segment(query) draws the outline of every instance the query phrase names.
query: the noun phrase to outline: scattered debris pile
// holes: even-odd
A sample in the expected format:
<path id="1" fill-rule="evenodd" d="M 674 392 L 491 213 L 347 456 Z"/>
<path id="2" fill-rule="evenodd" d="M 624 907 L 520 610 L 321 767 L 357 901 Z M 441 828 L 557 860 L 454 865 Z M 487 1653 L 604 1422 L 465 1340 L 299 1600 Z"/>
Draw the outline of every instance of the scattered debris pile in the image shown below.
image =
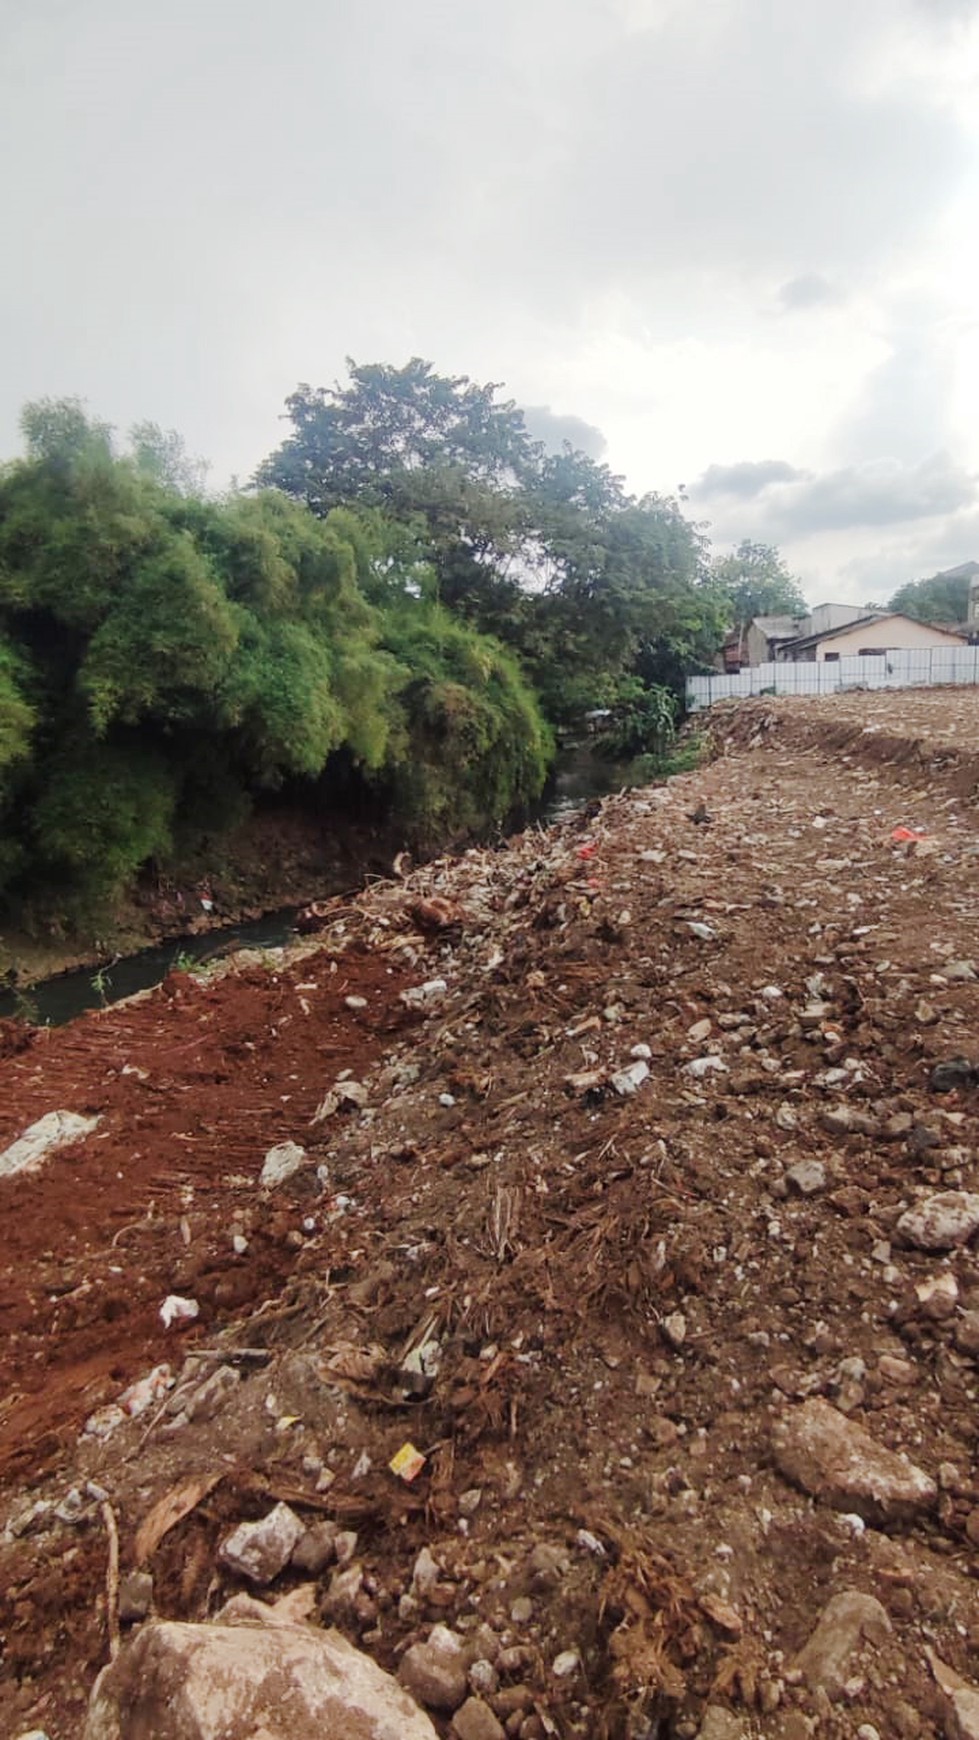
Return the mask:
<path id="1" fill-rule="evenodd" d="M 0 1180 L 8 1211 L 0 1306 L 8 1335 L 0 1451 L 8 1476 L 0 1551 L 4 1731 L 67 1740 L 87 1726 L 92 1740 L 150 1721 L 161 1740 L 196 1734 L 306 1731 L 346 1696 L 351 1734 L 630 1740 L 979 1735 L 976 1415 L 979 1351 L 976 826 L 955 763 L 827 749 L 840 720 L 822 704 L 758 702 L 726 715 L 727 751 L 694 778 L 610 799 L 571 822 L 374 885 L 355 902 L 322 903 L 320 931 L 287 955 L 172 979 L 158 995 L 44 1036 L 3 1058 L 3 1145 L 62 1107 L 98 1124 L 30 1170 Z M 167 1675 L 172 1651 L 205 1701 L 169 1730 L 140 1703 Z M 208 1663 L 243 1655 L 233 1706 L 207 1710 Z M 898 743 L 906 696 L 843 697 L 854 718 L 865 704 Z M 289 1656 L 307 1698 L 285 1717 L 267 1702 Z"/>

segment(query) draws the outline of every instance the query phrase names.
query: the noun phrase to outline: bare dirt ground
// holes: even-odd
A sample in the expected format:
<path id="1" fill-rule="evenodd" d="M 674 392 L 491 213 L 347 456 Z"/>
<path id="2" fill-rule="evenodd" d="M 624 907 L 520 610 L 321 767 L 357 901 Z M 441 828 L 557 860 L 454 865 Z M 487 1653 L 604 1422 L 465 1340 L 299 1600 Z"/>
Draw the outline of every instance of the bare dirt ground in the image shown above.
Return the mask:
<path id="1" fill-rule="evenodd" d="M 1 1352 L 0 1731 L 72 1740 L 108 1645 L 106 1501 L 118 1521 L 123 1570 L 146 1564 L 158 1614 L 203 1619 L 236 1587 L 216 1556 L 229 1527 L 284 1498 L 306 1523 L 326 1516 L 356 1535 L 346 1567 L 316 1576 L 315 1608 L 389 1668 L 439 1620 L 466 1634 L 485 1622 L 501 1648 L 492 1704 L 515 1736 L 694 1736 L 707 1706 L 731 1712 L 732 1735 L 933 1737 L 948 1731 L 942 1662 L 971 1680 L 979 1633 L 976 1425 L 979 1266 L 968 1236 L 948 1251 L 921 1250 L 897 1223 L 919 1197 L 979 1190 L 978 1091 L 968 1070 L 935 1088 L 934 1065 L 977 1053 L 979 697 L 969 690 L 745 703 L 709 715 L 717 759 L 670 786 L 610 799 L 573 823 L 435 865 L 340 907 L 303 956 L 201 982 L 178 975 L 152 998 L 22 1042 L 11 1030 L 0 1066 L 0 1146 L 55 1108 L 102 1115 L 98 1130 L 32 1175 L 1 1179 Z M 930 1497 L 887 1513 L 787 1479 L 776 1441 L 816 1398 L 931 1477 Z M 849 1590 L 875 1597 L 884 1612 L 830 1691 L 795 1663 L 830 1599 Z M 169 1397 L 101 1439 L 82 1433 L 85 1420 L 162 1361 L 180 1381 Z M 288 1139 L 308 1150 L 304 1167 L 272 1190 L 257 1184 L 266 1148 Z M 197 1299 L 198 1320 L 164 1331 L 158 1308 L 169 1292 Z M 407 1440 L 427 1458 L 409 1486 L 387 1464 Z M 310 1121 L 345 1070 L 363 1093 Z M 232 1376 L 206 1406 L 195 1402 L 220 1353 Z M 402 1369 L 417 1340 L 427 1345 L 426 1372 Z M 442 978 L 420 1010 L 401 992 Z M 146 1519 L 178 1487 L 167 1529 Z M 270 1594 L 309 1577 L 286 1570 Z"/>

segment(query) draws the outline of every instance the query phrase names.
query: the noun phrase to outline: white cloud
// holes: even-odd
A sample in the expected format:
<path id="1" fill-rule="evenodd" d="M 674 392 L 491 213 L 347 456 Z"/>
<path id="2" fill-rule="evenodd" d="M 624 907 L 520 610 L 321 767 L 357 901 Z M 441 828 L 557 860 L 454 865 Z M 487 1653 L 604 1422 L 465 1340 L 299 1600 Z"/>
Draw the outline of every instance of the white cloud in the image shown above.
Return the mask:
<path id="1" fill-rule="evenodd" d="M 0 312 L 7 362 L 0 398 L 0 451 L 13 451 L 19 404 L 43 393 L 78 393 L 123 427 L 144 416 L 183 430 L 192 449 L 212 456 L 215 475 L 247 474 L 280 436 L 279 410 L 298 379 L 329 383 L 347 356 L 396 362 L 421 353 L 445 370 L 501 381 L 519 401 L 603 433 L 609 464 L 639 490 L 741 471 L 741 486 L 709 495 L 716 538 L 780 535 L 821 594 L 851 584 L 869 538 L 903 562 L 968 534 L 973 470 L 979 468 L 979 334 L 970 311 L 976 259 L 978 6 L 970 0 L 718 0 L 696 12 L 676 0 L 411 0 L 297 0 L 284 14 L 267 0 L 195 1 L 37 0 L 0 23 L 0 176 L 8 270 L 0 280 Z M 773 453 L 792 472 L 747 491 Z M 897 542 L 890 529 L 899 506 L 908 518 Z"/>

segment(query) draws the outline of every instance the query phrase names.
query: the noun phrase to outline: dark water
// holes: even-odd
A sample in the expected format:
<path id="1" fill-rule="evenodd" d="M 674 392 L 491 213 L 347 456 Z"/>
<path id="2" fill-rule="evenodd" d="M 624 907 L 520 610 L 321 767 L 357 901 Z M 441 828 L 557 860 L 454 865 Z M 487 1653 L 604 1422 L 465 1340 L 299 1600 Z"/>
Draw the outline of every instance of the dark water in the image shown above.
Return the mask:
<path id="1" fill-rule="evenodd" d="M 265 915 L 261 918 L 200 935 L 178 937 L 98 969 L 88 967 L 60 974 L 38 984 L 25 993 L 0 992 L 0 1017 L 22 1015 L 39 1024 L 62 1025 L 88 1009 L 103 1007 L 159 983 L 175 965 L 213 959 L 245 947 L 274 948 L 294 939 L 296 908 L 289 907 Z M 630 783 L 630 764 L 605 761 L 584 746 L 566 750 L 559 758 L 551 781 L 533 818 L 545 824 L 566 818 L 591 798 L 608 794 Z"/>

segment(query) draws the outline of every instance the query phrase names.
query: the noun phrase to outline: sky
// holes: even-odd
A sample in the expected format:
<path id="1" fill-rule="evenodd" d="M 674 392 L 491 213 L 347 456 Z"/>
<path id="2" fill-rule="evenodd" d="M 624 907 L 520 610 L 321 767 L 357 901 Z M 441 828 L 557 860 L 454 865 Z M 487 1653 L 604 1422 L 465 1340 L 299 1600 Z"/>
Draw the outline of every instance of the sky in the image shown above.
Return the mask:
<path id="1" fill-rule="evenodd" d="M 745 537 L 778 544 L 810 600 L 882 601 L 903 582 L 979 556 L 979 0 L 633 0 L 113 0 L 10 0 L 0 12 L 0 333 L 0 455 L 18 452 L 18 410 L 33 397 L 75 395 L 122 431 L 144 418 L 179 430 L 218 486 L 245 479 L 284 435 L 283 401 L 299 380 L 327 386 L 343 376 L 346 358 L 400 364 L 420 354 L 442 371 L 504 383 L 542 439 L 571 438 L 641 492 L 683 489 L 719 552 Z"/>

